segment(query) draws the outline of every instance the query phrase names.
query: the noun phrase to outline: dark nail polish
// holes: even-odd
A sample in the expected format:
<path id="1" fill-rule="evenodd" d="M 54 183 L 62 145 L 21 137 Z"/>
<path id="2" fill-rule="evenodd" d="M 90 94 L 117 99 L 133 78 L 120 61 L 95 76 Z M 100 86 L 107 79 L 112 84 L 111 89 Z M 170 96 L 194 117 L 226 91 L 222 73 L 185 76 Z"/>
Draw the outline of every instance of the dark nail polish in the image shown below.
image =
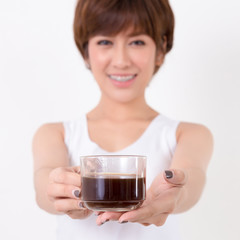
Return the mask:
<path id="1" fill-rule="evenodd" d="M 168 170 L 166 170 L 165 173 L 167 179 L 171 179 L 173 176 L 173 172 Z"/>
<path id="2" fill-rule="evenodd" d="M 110 220 L 108 219 L 103 222 L 100 224 L 102 225 Z"/>
<path id="3" fill-rule="evenodd" d="M 79 207 L 83 209 L 84 207 L 85 209 L 83 202 L 79 202 Z"/>
<path id="4" fill-rule="evenodd" d="M 121 222 L 119 223 L 121 224 L 128 223 L 128 221 L 123 221 Z"/>
<path id="5" fill-rule="evenodd" d="M 74 196 L 78 198 L 79 198 L 80 195 L 80 191 L 79 190 L 75 190 L 74 192 Z"/>

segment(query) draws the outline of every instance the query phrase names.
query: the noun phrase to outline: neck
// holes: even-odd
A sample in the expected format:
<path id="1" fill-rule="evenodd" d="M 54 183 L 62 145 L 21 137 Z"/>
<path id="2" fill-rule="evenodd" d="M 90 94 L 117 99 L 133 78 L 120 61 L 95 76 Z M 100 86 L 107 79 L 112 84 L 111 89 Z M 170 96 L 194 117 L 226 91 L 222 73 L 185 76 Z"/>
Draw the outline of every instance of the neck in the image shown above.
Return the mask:
<path id="1" fill-rule="evenodd" d="M 106 118 L 110 120 L 119 121 L 138 119 L 150 119 L 156 116 L 158 113 L 155 111 L 149 106 L 147 104 L 144 97 L 137 99 L 132 100 L 134 101 L 128 102 L 116 102 L 102 96 L 99 102 L 99 103 L 92 111 L 88 113 L 88 118 L 95 119 Z"/>

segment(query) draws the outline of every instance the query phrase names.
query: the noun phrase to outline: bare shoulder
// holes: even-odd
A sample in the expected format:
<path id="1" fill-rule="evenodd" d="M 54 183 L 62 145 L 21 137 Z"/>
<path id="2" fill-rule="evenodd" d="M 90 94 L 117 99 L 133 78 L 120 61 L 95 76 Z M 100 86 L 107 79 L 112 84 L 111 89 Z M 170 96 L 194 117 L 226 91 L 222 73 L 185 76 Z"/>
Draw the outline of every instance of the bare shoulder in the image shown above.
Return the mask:
<path id="1" fill-rule="evenodd" d="M 62 123 L 46 123 L 39 127 L 36 132 L 33 139 L 34 140 L 41 138 L 48 138 L 48 137 L 52 138 L 56 138 L 56 137 L 60 138 L 64 138 L 64 128 Z"/>
<path id="2" fill-rule="evenodd" d="M 208 141 L 213 143 L 213 136 L 209 128 L 201 124 L 191 123 L 185 122 L 181 122 L 178 127 L 177 130 L 176 134 L 177 142 L 180 142 L 181 140 L 186 138 L 194 140 L 195 138 L 196 140 L 198 139 L 202 141 L 203 140 Z"/>

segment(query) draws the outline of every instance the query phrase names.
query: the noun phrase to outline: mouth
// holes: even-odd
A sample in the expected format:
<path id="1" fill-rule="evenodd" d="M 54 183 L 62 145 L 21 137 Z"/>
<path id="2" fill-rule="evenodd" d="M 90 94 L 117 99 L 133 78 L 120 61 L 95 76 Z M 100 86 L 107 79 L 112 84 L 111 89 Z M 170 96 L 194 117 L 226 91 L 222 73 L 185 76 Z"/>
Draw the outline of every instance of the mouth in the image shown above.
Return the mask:
<path id="1" fill-rule="evenodd" d="M 131 75 L 108 75 L 110 79 L 114 80 L 115 81 L 121 82 L 125 82 L 129 81 L 133 79 L 137 76 L 137 74 L 133 74 Z"/>

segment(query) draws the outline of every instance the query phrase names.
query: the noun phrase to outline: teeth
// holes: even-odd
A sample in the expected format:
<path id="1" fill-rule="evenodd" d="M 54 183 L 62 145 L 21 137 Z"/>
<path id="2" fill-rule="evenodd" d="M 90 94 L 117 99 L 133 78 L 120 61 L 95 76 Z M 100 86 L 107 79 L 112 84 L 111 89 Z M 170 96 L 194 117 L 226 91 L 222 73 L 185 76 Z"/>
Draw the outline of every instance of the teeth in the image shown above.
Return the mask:
<path id="1" fill-rule="evenodd" d="M 110 78 L 117 81 L 123 82 L 128 81 L 134 78 L 135 76 L 136 75 L 123 76 L 109 75 Z"/>

